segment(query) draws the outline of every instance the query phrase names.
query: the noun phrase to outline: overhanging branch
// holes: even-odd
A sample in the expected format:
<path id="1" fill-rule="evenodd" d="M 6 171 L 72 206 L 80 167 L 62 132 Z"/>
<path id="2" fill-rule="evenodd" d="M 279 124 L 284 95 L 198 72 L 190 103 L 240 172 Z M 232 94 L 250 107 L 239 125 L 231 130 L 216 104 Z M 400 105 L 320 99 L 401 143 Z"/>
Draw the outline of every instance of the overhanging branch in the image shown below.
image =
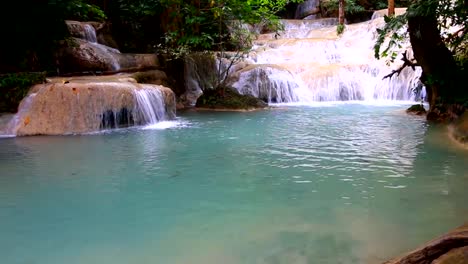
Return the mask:
<path id="1" fill-rule="evenodd" d="M 402 70 L 407 67 L 411 67 L 414 71 L 416 66 L 420 66 L 416 63 L 411 61 L 407 58 L 407 52 L 406 50 L 403 54 L 402 60 L 404 63 L 398 69 L 394 70 L 389 74 L 383 77 L 383 79 L 390 78 L 395 74 L 397 74 L 397 76 L 399 76 Z"/>

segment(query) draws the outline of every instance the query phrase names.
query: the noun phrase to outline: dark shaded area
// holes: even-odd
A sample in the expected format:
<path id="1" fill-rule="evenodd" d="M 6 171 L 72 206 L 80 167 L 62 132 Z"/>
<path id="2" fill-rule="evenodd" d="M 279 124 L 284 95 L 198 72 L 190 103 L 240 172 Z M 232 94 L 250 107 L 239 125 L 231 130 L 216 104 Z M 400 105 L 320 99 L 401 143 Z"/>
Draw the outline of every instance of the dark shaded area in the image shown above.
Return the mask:
<path id="1" fill-rule="evenodd" d="M 35 84 L 44 83 L 46 74 L 43 72 L 36 73 L 28 73 L 6 74 L 0 75 L 0 113 L 5 112 L 16 113 L 20 102 L 27 94 L 31 86 Z"/>
<path id="2" fill-rule="evenodd" d="M 132 115 L 132 111 L 127 109 L 128 108 L 123 108 L 118 111 L 119 112 L 114 112 L 110 110 L 105 111 L 102 115 L 102 119 L 100 127 L 100 129 L 109 129 L 126 127 L 133 126 L 134 124 L 133 116 Z"/>

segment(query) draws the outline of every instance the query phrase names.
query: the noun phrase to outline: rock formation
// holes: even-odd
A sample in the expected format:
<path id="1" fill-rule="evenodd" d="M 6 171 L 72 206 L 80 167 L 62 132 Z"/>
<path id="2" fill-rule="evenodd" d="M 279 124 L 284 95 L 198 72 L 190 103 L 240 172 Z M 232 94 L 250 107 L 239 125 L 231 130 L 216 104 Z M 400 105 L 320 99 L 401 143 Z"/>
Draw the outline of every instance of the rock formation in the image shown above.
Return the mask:
<path id="1" fill-rule="evenodd" d="M 431 241 L 419 248 L 403 256 L 384 263 L 385 264 L 464 264 L 468 263 L 468 223 L 438 238 Z"/>
<path id="2" fill-rule="evenodd" d="M 33 135 L 55 135 L 84 133 L 105 129 L 147 124 L 173 118 L 175 117 L 175 97 L 173 92 L 168 88 L 159 85 L 139 84 L 133 78 L 116 76 L 107 76 L 103 77 L 83 77 L 64 80 L 54 79 L 49 83 L 34 86 L 27 97 L 22 102 L 18 112 L 9 125 L 9 132 L 18 136 Z"/>

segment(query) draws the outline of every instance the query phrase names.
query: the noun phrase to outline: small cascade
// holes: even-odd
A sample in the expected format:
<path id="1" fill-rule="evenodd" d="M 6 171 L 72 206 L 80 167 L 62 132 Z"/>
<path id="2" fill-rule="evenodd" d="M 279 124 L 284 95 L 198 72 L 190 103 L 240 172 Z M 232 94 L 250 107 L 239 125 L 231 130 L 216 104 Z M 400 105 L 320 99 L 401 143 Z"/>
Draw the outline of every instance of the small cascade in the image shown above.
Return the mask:
<path id="1" fill-rule="evenodd" d="M 199 54 L 196 53 L 189 56 L 184 60 L 184 75 L 186 91 L 182 98 L 188 106 L 194 106 L 199 96 L 203 93 L 202 90 L 209 89 L 213 88 L 213 81 L 216 77 L 216 66 L 217 64 L 215 58 L 206 54 L 201 53 Z"/>
<path id="2" fill-rule="evenodd" d="M 90 42 L 91 45 L 97 50 L 96 54 L 101 54 L 102 58 L 105 58 L 111 67 L 111 70 L 116 71 L 121 69 L 119 58 L 120 51 L 116 49 L 107 46 L 94 42 Z"/>
<path id="3" fill-rule="evenodd" d="M 89 24 L 85 24 L 84 22 L 83 27 L 84 35 L 84 39 L 92 43 L 97 43 L 97 37 L 95 28 L 91 25 Z"/>
<path id="4" fill-rule="evenodd" d="M 27 114 L 30 110 L 32 106 L 33 101 L 37 93 L 33 92 L 32 92 L 23 99 L 20 104 L 18 108 L 18 113 L 14 115 L 10 121 L 8 123 L 4 132 L 4 135 L 16 135 L 16 132 L 22 120 L 25 123 L 29 123 L 29 119 L 27 116 Z M 25 116 L 27 117 L 23 120 L 20 118 L 24 116 Z"/>
<path id="5" fill-rule="evenodd" d="M 261 99 L 269 103 L 279 103 L 299 101 L 299 98 L 295 92 L 299 87 L 297 81 L 291 73 L 286 70 L 268 66 L 263 66 L 261 67 L 256 67 L 251 70 L 245 70 L 240 73 L 239 81 L 236 86 L 237 90 L 242 94 L 248 94 Z"/>
<path id="6" fill-rule="evenodd" d="M 20 104 L 18 113 L 10 120 L 6 134 L 13 135 L 52 135 L 75 134 L 91 132 L 107 129 L 120 128 L 138 125 L 148 125 L 175 118 L 175 95 L 170 89 L 162 86 L 147 84 L 139 84 L 115 77 L 80 77 L 73 79 L 68 83 L 62 83 L 60 78 L 51 79 L 51 83 L 37 85 L 31 88 L 31 92 Z"/>
<path id="7" fill-rule="evenodd" d="M 136 103 L 134 109 L 134 119 L 137 124 L 143 125 L 147 125 L 154 124 L 158 122 L 166 119 L 166 111 L 164 99 L 162 92 L 156 89 L 140 89 L 134 91 L 135 95 Z"/>
<path id="8" fill-rule="evenodd" d="M 422 70 L 418 68 L 414 71 L 409 68 L 402 71 L 400 75 L 395 75 L 391 78 L 383 78 L 401 65 L 398 58 L 394 64 L 387 65 L 385 60 L 375 60 L 373 47 L 376 39 L 376 28 L 384 25 L 383 18 L 378 17 L 373 20 L 357 24 L 347 25 L 345 32 L 339 37 L 336 32 L 336 19 L 298 20 L 283 20 L 285 31 L 275 35 L 271 34 L 260 35 L 244 62 L 242 67 L 234 67 L 238 71 L 233 73 L 231 85 L 243 94 L 250 94 L 269 102 L 283 103 L 288 102 L 343 101 L 364 101 L 397 100 L 412 101 L 421 99 L 414 92 L 415 88 L 422 87 L 419 78 Z M 405 43 L 402 51 L 409 48 L 409 43 Z"/>

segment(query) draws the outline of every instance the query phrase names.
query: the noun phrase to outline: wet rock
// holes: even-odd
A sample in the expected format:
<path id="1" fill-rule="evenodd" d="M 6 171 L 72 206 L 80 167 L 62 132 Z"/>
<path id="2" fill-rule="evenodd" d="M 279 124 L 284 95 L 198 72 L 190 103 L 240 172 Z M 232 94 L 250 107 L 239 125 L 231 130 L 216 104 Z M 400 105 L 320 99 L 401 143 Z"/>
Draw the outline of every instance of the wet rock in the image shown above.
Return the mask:
<path id="1" fill-rule="evenodd" d="M 413 105 L 406 110 L 407 113 L 412 114 L 418 115 L 422 115 L 426 114 L 426 111 L 423 105 L 421 104 L 416 104 L 414 105 Z"/>
<path id="2" fill-rule="evenodd" d="M 59 67 L 61 73 L 95 71 L 114 71 L 120 69 L 120 53 L 118 50 L 96 43 L 90 42 L 86 40 L 75 38 L 74 37 L 72 43 L 67 44 L 60 52 L 59 57 Z"/>
<path id="3" fill-rule="evenodd" d="M 443 255 L 434 261 L 433 260 L 432 264 L 468 264 L 468 246 L 460 248 L 454 249 Z"/>
<path id="4" fill-rule="evenodd" d="M 468 223 L 442 236 L 431 241 L 419 248 L 402 256 L 384 263 L 385 264 L 444 264 L 467 263 L 466 248 L 468 245 Z"/>
<path id="5" fill-rule="evenodd" d="M 118 46 L 111 33 L 110 25 L 109 23 L 91 22 L 84 22 L 67 20 L 66 23 L 70 33 L 72 37 L 73 37 L 89 41 L 89 42 L 98 43 L 113 48 L 118 49 Z"/>

